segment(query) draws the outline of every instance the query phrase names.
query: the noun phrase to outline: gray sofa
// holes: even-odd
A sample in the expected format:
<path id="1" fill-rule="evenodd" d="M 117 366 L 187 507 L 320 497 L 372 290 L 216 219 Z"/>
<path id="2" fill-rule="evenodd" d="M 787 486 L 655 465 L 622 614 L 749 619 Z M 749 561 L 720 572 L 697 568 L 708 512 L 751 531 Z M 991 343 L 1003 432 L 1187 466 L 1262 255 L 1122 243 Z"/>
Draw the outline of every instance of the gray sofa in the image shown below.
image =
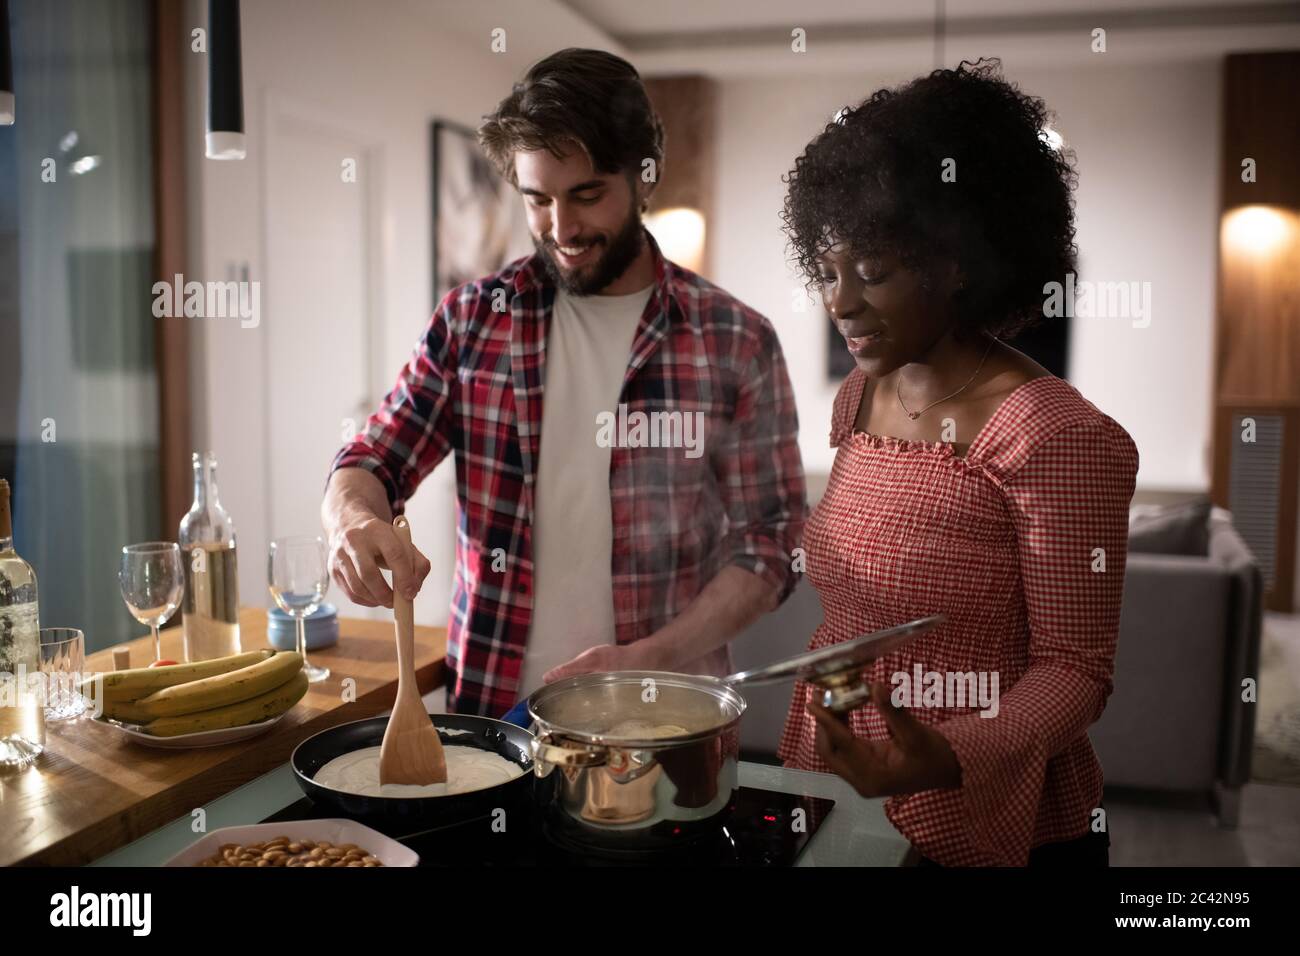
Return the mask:
<path id="1" fill-rule="evenodd" d="M 1225 514 L 1219 511 L 1209 523 L 1207 555 L 1129 553 L 1113 692 L 1102 717 L 1089 731 L 1110 786 L 1172 791 L 1203 791 L 1213 796 L 1222 826 L 1236 826 L 1239 787 L 1249 778 L 1256 706 L 1241 701 L 1241 679 L 1258 676 L 1262 589 L 1257 565 Z M 738 670 L 759 666 L 801 652 L 823 617 L 815 591 L 805 580 L 779 610 L 759 620 L 731 644 Z M 744 690 L 749 707 L 742 723 L 741 742 L 744 758 L 772 763 L 790 701 L 791 685 L 787 683 Z"/>
<path id="2" fill-rule="evenodd" d="M 1241 786 L 1249 779 L 1257 705 L 1242 701 L 1242 680 L 1258 677 L 1262 613 L 1262 583 L 1259 567 L 1225 512 L 1216 512 L 1209 522 L 1208 554 L 1129 554 L 1113 693 L 1101 718 L 1090 730 L 1090 736 L 1102 762 L 1107 786 L 1169 791 L 1202 791 L 1212 795 L 1221 826 L 1236 827 Z"/>

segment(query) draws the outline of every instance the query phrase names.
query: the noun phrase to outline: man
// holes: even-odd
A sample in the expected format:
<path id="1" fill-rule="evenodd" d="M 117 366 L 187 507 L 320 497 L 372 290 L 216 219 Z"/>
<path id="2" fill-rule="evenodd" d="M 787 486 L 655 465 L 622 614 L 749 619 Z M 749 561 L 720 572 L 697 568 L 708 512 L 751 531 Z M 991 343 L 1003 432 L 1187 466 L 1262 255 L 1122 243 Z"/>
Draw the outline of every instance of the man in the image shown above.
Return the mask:
<path id="1" fill-rule="evenodd" d="M 422 479 L 448 454 L 455 453 L 458 494 L 458 537 L 448 648 L 450 710 L 498 717 L 545 682 L 589 671 L 648 669 L 720 674 L 730 669 L 727 641 L 793 589 L 792 558 L 807 513 L 794 404 L 780 346 L 767 320 L 695 274 L 664 259 L 640 221 L 657 177 L 641 175 L 662 165 L 663 131 L 634 67 L 610 53 L 569 48 L 537 63 L 477 131 L 486 154 L 522 196 L 537 253 L 445 296 L 395 387 L 358 437 L 338 453 L 322 507 L 334 579 L 359 604 L 391 606 L 392 595 L 378 568 L 391 568 L 394 587 L 413 597 L 430 568 L 425 557 L 402 548 L 389 524 Z"/>

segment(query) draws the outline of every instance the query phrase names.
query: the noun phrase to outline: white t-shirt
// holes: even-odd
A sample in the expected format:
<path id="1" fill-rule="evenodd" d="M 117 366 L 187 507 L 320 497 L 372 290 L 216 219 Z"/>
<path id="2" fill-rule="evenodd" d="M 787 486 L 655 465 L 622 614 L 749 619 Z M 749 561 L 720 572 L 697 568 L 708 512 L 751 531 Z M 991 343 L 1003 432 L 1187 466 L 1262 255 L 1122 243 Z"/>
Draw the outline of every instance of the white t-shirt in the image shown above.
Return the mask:
<path id="1" fill-rule="evenodd" d="M 524 657 L 519 696 L 523 697 L 542 687 L 545 672 L 595 645 L 615 643 L 615 629 L 611 572 L 612 518 L 609 492 L 611 449 L 596 444 L 597 413 L 616 411 L 638 322 L 655 286 L 631 294 L 578 296 L 557 290 L 546 347 L 540 452 L 534 489 L 533 525 L 534 591 L 532 622 Z"/>

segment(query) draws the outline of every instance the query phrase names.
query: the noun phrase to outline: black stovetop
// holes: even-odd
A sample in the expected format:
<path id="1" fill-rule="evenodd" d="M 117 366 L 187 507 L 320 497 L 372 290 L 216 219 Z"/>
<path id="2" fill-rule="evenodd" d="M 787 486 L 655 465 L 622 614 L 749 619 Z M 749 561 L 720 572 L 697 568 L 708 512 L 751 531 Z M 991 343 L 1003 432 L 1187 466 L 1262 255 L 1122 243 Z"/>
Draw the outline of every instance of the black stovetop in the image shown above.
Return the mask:
<path id="1" fill-rule="evenodd" d="M 734 812 L 718 830 L 676 848 L 654 852 L 598 850 L 573 845 L 552 835 L 531 806 L 513 812 L 503 833 L 490 814 L 414 833 L 409 822 L 398 823 L 359 816 L 349 817 L 394 839 L 420 854 L 420 866 L 561 866 L 676 865 L 699 866 L 791 866 L 834 805 L 834 800 L 740 787 Z M 333 808 L 319 807 L 305 797 L 261 821 L 267 823 L 345 817 Z"/>

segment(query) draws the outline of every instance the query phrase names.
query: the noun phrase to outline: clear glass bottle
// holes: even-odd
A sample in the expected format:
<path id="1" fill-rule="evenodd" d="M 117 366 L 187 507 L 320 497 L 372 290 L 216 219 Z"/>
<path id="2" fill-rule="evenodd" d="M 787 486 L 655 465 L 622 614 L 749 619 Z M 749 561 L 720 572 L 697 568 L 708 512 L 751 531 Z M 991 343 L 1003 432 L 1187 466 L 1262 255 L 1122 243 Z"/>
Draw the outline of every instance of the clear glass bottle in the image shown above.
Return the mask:
<path id="1" fill-rule="evenodd" d="M 0 769 L 22 767 L 32 763 L 44 749 L 46 740 L 43 699 L 38 686 L 40 657 L 37 582 L 32 567 L 15 552 L 13 542 L 9 484 L 0 478 Z"/>
<path id="2" fill-rule="evenodd" d="M 241 653 L 238 614 L 239 610 L 235 527 L 229 515 L 219 502 L 216 478 L 217 461 L 210 451 L 202 460 L 197 452 L 192 455 L 194 478 L 194 501 L 190 510 L 180 521 L 179 542 L 185 567 L 186 585 L 182 606 L 182 621 L 186 661 L 198 661 Z"/>

